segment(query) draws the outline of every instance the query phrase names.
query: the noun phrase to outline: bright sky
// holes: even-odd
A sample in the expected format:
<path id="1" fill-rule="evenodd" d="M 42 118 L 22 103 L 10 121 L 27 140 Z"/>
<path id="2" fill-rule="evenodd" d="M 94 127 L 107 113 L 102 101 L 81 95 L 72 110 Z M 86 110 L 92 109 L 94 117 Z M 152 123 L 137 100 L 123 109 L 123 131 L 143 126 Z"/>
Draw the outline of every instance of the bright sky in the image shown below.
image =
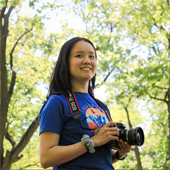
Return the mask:
<path id="1" fill-rule="evenodd" d="M 58 9 L 53 11 L 49 10 L 46 11 L 47 16 L 48 16 L 52 19 L 45 21 L 45 27 L 48 33 L 52 32 L 53 33 L 60 33 L 62 31 L 61 28 L 62 23 L 67 23 L 70 25 L 68 26 L 78 30 L 83 30 L 85 29 L 85 25 L 82 21 L 80 17 L 76 16 L 75 16 L 73 12 L 69 12 L 69 14 L 68 15 L 67 9 L 62 10 L 58 10 Z M 22 15 L 27 16 L 34 16 L 34 10 L 28 8 L 28 0 L 26 0 L 23 4 L 21 11 L 20 11 Z M 71 1 L 67 0 L 64 0 L 62 3 L 66 4 L 67 4 Z M 50 0 L 50 2 L 53 2 L 53 0 Z M 58 5 L 62 4 L 60 3 Z M 68 8 L 70 8 L 69 6 Z"/>

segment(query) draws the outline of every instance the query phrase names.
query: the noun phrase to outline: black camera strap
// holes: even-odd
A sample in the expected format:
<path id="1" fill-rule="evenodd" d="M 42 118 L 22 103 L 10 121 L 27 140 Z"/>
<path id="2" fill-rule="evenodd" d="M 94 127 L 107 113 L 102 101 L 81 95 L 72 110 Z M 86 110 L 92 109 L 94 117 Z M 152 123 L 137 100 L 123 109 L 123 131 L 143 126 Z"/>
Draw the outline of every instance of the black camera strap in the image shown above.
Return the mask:
<path id="1" fill-rule="evenodd" d="M 80 118 L 82 115 L 82 114 L 80 110 L 79 106 L 73 91 L 71 90 L 66 91 L 68 92 L 68 97 L 66 96 L 67 101 L 73 118 L 78 120 L 81 125 Z M 94 99 L 98 104 L 105 112 L 106 115 L 110 122 L 112 119 L 108 110 L 104 104 L 99 100 L 93 97 Z M 88 130 L 90 129 L 80 126 L 84 129 L 88 129 Z"/>
<path id="2" fill-rule="evenodd" d="M 67 101 L 69 105 L 70 110 L 72 114 L 72 117 L 75 119 L 80 119 L 80 118 L 82 114 L 81 112 L 77 101 L 73 91 L 72 90 L 68 90 L 68 99 L 66 96 Z"/>

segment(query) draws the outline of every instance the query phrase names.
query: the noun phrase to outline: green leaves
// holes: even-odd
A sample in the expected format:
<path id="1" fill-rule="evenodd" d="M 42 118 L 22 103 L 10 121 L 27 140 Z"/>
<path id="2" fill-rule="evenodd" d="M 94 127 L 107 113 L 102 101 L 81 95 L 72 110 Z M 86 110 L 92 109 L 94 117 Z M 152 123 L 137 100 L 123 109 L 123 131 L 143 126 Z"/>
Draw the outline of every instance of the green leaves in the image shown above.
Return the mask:
<path id="1" fill-rule="evenodd" d="M 167 1 L 155 0 L 156 1 L 140 0 L 126 0 L 122 1 L 108 0 L 74 0 L 74 4 L 70 4 L 70 9 L 72 11 L 81 18 L 85 26 L 85 30 L 77 31 L 76 28 L 70 28 L 69 23 L 65 23 L 63 18 L 62 33 L 46 33 L 44 27 L 44 22 L 46 18 L 50 18 L 48 15 L 49 11 L 57 10 L 61 6 L 68 11 L 69 7 L 59 1 L 46 1 L 32 0 L 27 2 L 30 9 L 31 16 L 21 16 L 19 12 L 22 5 L 18 0 L 10 1 L 8 5 L 14 5 L 16 12 L 10 19 L 9 30 L 9 34 L 7 44 L 6 56 L 8 73 L 8 87 L 11 81 L 10 58 L 10 53 L 16 42 L 18 42 L 13 54 L 13 64 L 17 74 L 16 82 L 13 95 L 9 106 L 7 126 L 9 131 L 18 142 L 33 119 L 38 113 L 41 106 L 41 102 L 45 99 L 45 88 L 49 82 L 54 62 L 56 62 L 58 53 L 62 44 L 70 37 L 77 36 L 87 37 L 94 43 L 96 48 L 98 57 L 97 80 L 97 89 L 106 85 L 106 101 L 110 108 L 113 120 L 119 122 L 123 122 L 128 126 L 127 111 L 128 110 L 131 123 L 133 127 L 140 125 L 144 127 L 146 134 L 145 143 L 140 150 L 140 158 L 142 162 L 143 169 L 163 169 L 170 164 L 166 158 L 169 153 L 169 140 L 166 135 L 169 131 L 168 125 L 170 121 L 168 116 L 169 114 L 166 102 L 170 100 L 167 95 L 169 86 L 169 60 L 170 48 L 169 39 L 170 35 L 169 30 L 170 26 L 169 13 L 170 7 Z M 33 154 L 38 142 L 38 131 L 31 140 L 31 143 L 24 149 L 25 157 L 11 167 L 15 169 L 20 169 L 27 164 L 27 160 L 32 161 L 38 162 L 38 155 Z M 130 152 L 126 160 L 113 165 L 118 169 L 137 169 L 137 165 L 134 152 Z M 5 140 L 5 151 L 12 146 Z M 5 1 L 1 1 L 1 6 L 4 5 Z M 38 164 L 33 168 L 37 168 Z"/>
<path id="2" fill-rule="evenodd" d="M 92 41 L 96 44 L 98 55 L 98 59 L 97 82 L 100 88 L 104 84 L 107 88 L 107 101 L 112 110 L 113 120 L 127 122 L 124 108 L 128 108 L 130 115 L 130 120 L 134 126 L 137 122 L 152 128 L 152 135 L 146 134 L 146 142 L 140 153 L 143 167 L 151 169 L 156 168 L 165 168 L 170 162 L 164 159 L 170 151 L 167 151 L 170 143 L 168 143 L 166 135 L 160 134 L 166 129 L 167 134 L 169 132 L 168 125 L 170 122 L 168 115 L 170 114 L 167 107 L 167 103 L 170 100 L 165 96 L 167 96 L 169 85 L 169 67 L 170 59 L 169 52 L 170 43 L 169 41 L 170 33 L 168 32 L 170 24 L 169 15 L 169 6 L 166 1 L 162 1 L 158 0 L 154 1 L 140 0 L 128 0 L 121 2 L 110 0 L 106 1 L 100 0 L 96 1 L 86 1 L 86 5 L 81 11 L 77 10 L 87 25 L 87 31 Z M 134 111 L 140 104 L 147 102 L 145 106 L 147 114 L 152 116 L 147 116 L 147 125 L 143 118 L 145 118 L 140 111 Z M 126 168 L 126 169 L 137 168 L 133 163 L 128 162 L 115 166 L 119 169 Z M 161 140 L 167 142 L 163 142 L 165 147 L 162 147 Z M 161 132 L 158 132 L 159 128 L 155 124 L 155 123 L 161 128 Z M 84 0 L 78 3 L 83 6 Z M 152 143 L 148 142 L 152 138 Z M 156 164 L 156 159 L 160 164 Z M 83 10 L 83 16 L 81 13 Z M 161 126 L 162 122 L 164 126 Z"/>
<path id="3" fill-rule="evenodd" d="M 17 1 L 11 1 L 6 5 L 16 5 L 15 11 L 14 9 L 14 14 L 10 16 L 10 21 L 8 29 L 9 31 L 9 35 L 6 44 L 5 54 L 6 59 L 6 63 L 8 75 L 6 78 L 8 79 L 8 90 L 11 85 L 11 82 L 14 86 L 14 90 L 12 94 L 11 93 L 12 97 L 8 106 L 7 121 L 4 115 L 2 121 L 6 121 L 6 130 L 5 134 L 9 133 L 4 142 L 4 151 L 11 150 L 8 152 L 12 155 L 12 151 L 14 147 L 19 145 L 19 142 L 22 138 L 22 144 L 26 145 L 29 139 L 23 137 L 24 133 L 29 129 L 30 125 L 38 114 L 43 101 L 45 100 L 45 95 L 48 91 L 44 88 L 49 82 L 50 76 L 52 71 L 53 63 L 57 59 L 53 57 L 56 56 L 58 50 L 60 46 L 60 41 L 54 36 L 63 37 L 60 35 L 51 35 L 48 37 L 45 33 L 43 19 L 45 19 L 44 10 L 55 8 L 58 5 L 44 2 L 40 3 L 43 7 L 41 10 L 36 6 L 38 1 L 30 1 L 29 5 L 35 9 L 33 15 L 23 16 L 19 15 L 19 10 L 22 5 Z M 12 69 L 16 71 L 16 79 L 11 80 L 12 72 L 10 63 L 12 62 Z M 21 163 L 19 167 L 17 164 L 12 165 L 14 169 L 18 168 L 24 168 L 25 163 Z M 3 167 L 6 169 L 10 168 L 11 164 L 15 162 L 7 162 L 1 161 L 6 165 L 9 167 Z M 35 124 L 30 134 L 35 131 L 38 124 L 36 119 Z M 34 156 L 36 157 L 34 161 L 35 161 L 38 166 L 39 162 L 38 155 Z M 24 150 L 25 157 L 28 158 L 28 154 L 33 155 L 27 152 L 29 150 Z M 34 136 L 33 143 L 38 141 L 38 133 L 36 139 Z M 5 159 L 6 153 L 0 154 L 4 155 L 4 161 L 9 159 Z M 32 147 L 32 152 L 34 149 Z M 1 167 L 4 166 L 0 164 Z"/>

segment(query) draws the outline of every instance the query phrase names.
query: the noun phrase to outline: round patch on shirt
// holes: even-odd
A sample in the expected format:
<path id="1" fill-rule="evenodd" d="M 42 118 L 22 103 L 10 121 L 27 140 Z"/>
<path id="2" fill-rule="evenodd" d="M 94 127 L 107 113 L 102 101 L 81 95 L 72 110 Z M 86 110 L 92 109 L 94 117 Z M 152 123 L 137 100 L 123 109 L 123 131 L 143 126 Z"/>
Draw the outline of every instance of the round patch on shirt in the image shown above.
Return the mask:
<path id="1" fill-rule="evenodd" d="M 89 128 L 93 129 L 98 128 L 104 125 L 109 122 L 105 114 L 106 113 L 101 112 L 99 109 L 93 108 L 88 108 L 86 112 L 87 121 L 88 127 L 89 125 Z"/>

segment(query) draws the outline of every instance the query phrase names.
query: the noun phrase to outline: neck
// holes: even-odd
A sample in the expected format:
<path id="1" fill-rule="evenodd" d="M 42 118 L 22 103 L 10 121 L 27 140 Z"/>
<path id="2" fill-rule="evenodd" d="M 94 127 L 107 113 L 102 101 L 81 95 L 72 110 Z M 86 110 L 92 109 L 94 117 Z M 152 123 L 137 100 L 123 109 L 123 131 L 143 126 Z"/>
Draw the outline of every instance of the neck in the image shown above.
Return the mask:
<path id="1" fill-rule="evenodd" d="M 72 90 L 76 92 L 79 92 L 88 93 L 88 83 L 82 83 L 82 82 L 80 83 L 82 84 L 73 82 L 71 83 L 72 87 Z"/>

